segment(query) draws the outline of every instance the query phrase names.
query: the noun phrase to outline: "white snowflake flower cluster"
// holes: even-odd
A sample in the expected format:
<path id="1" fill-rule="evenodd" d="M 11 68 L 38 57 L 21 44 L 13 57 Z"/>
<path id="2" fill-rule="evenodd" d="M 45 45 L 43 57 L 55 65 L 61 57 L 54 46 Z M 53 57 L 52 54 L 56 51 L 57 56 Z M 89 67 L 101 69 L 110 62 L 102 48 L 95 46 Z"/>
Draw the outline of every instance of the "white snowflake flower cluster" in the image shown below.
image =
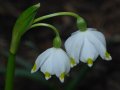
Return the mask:
<path id="1" fill-rule="evenodd" d="M 61 82 L 64 82 L 64 79 L 65 75 L 69 73 L 71 67 L 73 67 L 77 65 L 80 61 L 86 63 L 90 68 L 93 64 L 93 63 L 97 58 L 100 55 L 102 59 L 107 60 L 112 60 L 112 58 L 106 49 L 106 43 L 104 35 L 100 32 L 93 28 L 87 28 L 87 30 L 85 31 L 81 31 L 79 30 L 75 32 L 66 40 L 65 45 L 66 53 L 63 49 L 59 48 L 51 47 L 53 48 L 48 49 L 38 56 L 33 67 L 31 71 L 32 74 L 40 69 L 45 75 L 46 80 L 50 79 L 51 77 L 51 75 L 55 75 L 59 78 Z"/>

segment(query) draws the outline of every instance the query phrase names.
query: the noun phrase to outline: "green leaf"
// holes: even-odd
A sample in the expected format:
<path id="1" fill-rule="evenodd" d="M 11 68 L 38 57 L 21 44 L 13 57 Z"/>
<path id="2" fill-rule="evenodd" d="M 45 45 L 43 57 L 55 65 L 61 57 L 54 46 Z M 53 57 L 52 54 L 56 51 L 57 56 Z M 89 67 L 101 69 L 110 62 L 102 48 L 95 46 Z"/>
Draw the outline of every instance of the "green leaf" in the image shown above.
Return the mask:
<path id="1" fill-rule="evenodd" d="M 24 33 L 29 29 L 32 24 L 38 9 L 40 7 L 40 3 L 37 4 L 32 6 L 27 9 L 20 15 L 15 24 L 13 28 L 12 37 L 12 41 L 10 51 L 13 53 L 15 53 L 19 44 L 21 38 Z"/>
<path id="2" fill-rule="evenodd" d="M 13 34 L 14 34 L 18 33 L 22 35 L 30 26 L 32 23 L 37 11 L 40 6 L 40 3 L 37 4 L 30 7 L 21 14 L 17 20 L 14 26 L 13 30 Z"/>

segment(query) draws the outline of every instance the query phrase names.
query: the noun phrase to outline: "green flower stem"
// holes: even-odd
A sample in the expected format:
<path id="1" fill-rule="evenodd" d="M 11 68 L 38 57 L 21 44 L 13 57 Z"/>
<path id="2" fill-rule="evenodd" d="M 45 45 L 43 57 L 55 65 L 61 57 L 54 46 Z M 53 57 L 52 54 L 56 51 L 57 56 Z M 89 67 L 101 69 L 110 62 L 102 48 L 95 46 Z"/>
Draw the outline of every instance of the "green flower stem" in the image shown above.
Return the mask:
<path id="1" fill-rule="evenodd" d="M 77 20 L 77 26 L 80 31 L 85 31 L 87 27 L 87 25 L 84 19 L 77 14 L 72 12 L 58 12 L 56 13 L 51 14 L 43 16 L 42 16 L 36 19 L 35 19 L 33 23 L 35 23 L 46 19 L 58 16 L 71 16 L 76 18 Z"/>
<path id="2" fill-rule="evenodd" d="M 49 24 L 43 23 L 36 23 L 38 24 L 33 24 L 30 28 L 30 29 L 33 28 L 40 26 L 42 26 L 50 28 L 55 32 L 56 36 L 59 36 L 59 33 L 57 29 L 53 26 Z"/>
<path id="3" fill-rule="evenodd" d="M 32 65 L 31 63 L 22 58 L 18 56 L 16 56 L 16 63 L 23 67 L 27 69 L 31 69 Z M 4 50 L 1 50 L 0 54 L 3 56 L 8 57 L 9 56 L 9 52 Z"/>
<path id="4" fill-rule="evenodd" d="M 14 79 L 15 65 L 15 54 L 12 54 L 10 51 L 9 55 L 7 68 L 6 75 L 6 79 L 5 86 L 5 90 L 13 90 L 13 83 Z"/>
<path id="5" fill-rule="evenodd" d="M 43 23 L 36 23 L 38 24 L 33 24 L 30 28 L 30 29 L 35 27 L 42 26 L 50 28 L 55 32 L 56 36 L 53 41 L 53 47 L 58 48 L 62 47 L 61 46 L 61 40 L 58 30 L 53 26 L 49 24 Z"/>
<path id="6" fill-rule="evenodd" d="M 59 12 L 51 14 L 43 16 L 42 16 L 34 20 L 34 23 L 44 20 L 50 18 L 58 16 L 72 16 L 76 18 L 79 18 L 80 16 L 72 12 Z"/>
<path id="7" fill-rule="evenodd" d="M 15 24 L 13 28 L 12 36 L 12 40 L 11 43 L 9 56 L 8 61 L 6 74 L 5 89 L 6 90 L 13 90 L 13 84 L 15 69 L 15 58 L 18 47 L 22 36 L 31 25 L 32 24 L 37 11 L 40 6 L 40 3 L 37 4 L 32 6 L 27 9 L 20 15 Z"/>
<path id="8" fill-rule="evenodd" d="M 12 39 L 10 47 L 10 52 L 14 54 L 16 54 L 18 48 L 21 38 L 21 36 L 19 36 L 19 33 L 15 33 L 17 34 L 12 35 Z"/>

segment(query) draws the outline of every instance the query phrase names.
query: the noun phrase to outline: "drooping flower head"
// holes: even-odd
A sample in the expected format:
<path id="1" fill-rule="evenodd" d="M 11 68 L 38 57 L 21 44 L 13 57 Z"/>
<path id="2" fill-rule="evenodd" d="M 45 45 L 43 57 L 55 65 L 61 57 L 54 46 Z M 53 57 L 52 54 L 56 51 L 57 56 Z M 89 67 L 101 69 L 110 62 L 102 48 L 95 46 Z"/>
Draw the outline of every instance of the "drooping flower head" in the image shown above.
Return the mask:
<path id="1" fill-rule="evenodd" d="M 108 52 L 107 53 L 106 47 L 106 43 L 104 35 L 100 32 L 93 28 L 87 28 L 87 30 L 85 31 L 80 31 L 80 30 L 75 32 L 66 40 L 65 44 L 65 48 L 68 54 L 71 58 L 71 62 L 72 66 L 73 66 L 79 63 L 79 60 L 83 62 L 88 64 L 89 68 L 90 67 L 93 65 L 93 61 L 95 61 L 99 54 L 102 58 L 102 59 L 107 60 L 111 60 L 112 58 Z"/>
<path id="2" fill-rule="evenodd" d="M 64 51 L 60 48 L 53 48 L 55 47 L 48 49 L 38 56 L 33 67 L 31 71 L 31 73 L 33 73 L 39 70 L 40 69 L 45 75 L 46 80 L 47 80 L 52 77 L 51 76 L 51 75 L 55 75 L 59 78 L 61 82 L 64 82 L 64 77 L 70 70 L 70 65 L 69 58 L 65 52 L 66 51 Z"/>
<path id="3" fill-rule="evenodd" d="M 49 24 L 45 24 L 44 23 L 40 24 L 37 24 L 37 26 L 39 25 L 46 26 L 50 28 L 54 31 L 56 35 L 54 39 L 53 40 L 53 47 L 48 49 L 38 56 L 33 67 L 31 71 L 31 73 L 33 73 L 39 70 L 40 69 L 45 75 L 46 80 L 47 80 L 52 77 L 51 76 L 51 75 L 55 75 L 59 78 L 61 82 L 64 82 L 64 79 L 65 75 L 69 73 L 70 69 L 70 63 L 69 58 L 67 54 L 64 50 L 61 49 L 61 45 L 62 43 L 58 30 L 53 26 Z"/>

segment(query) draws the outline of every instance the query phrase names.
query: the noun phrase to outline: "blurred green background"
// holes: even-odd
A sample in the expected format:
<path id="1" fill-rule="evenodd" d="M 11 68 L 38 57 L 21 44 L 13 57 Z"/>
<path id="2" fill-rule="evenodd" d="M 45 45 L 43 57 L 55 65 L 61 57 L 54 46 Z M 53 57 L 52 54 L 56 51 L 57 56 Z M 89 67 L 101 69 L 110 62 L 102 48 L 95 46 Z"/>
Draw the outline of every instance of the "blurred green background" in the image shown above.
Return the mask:
<path id="1" fill-rule="evenodd" d="M 15 90 L 120 90 L 120 62 L 119 58 L 120 54 L 120 0 L 0 0 L 0 90 L 4 90 L 5 76 L 5 68 L 7 63 L 7 59 L 9 47 L 11 39 L 11 35 L 13 26 L 17 18 L 23 10 L 24 10 L 30 6 L 39 2 L 41 3 L 41 6 L 36 17 L 56 12 L 65 11 L 69 11 L 74 12 L 82 16 L 87 22 L 89 27 L 97 28 L 99 31 L 103 32 L 106 38 L 107 42 L 107 46 L 108 50 L 113 58 L 113 60 L 109 62 L 105 61 L 100 58 L 97 59 L 95 63 L 93 67 L 94 68 L 89 69 L 85 67 L 85 64 L 81 63 L 77 66 L 71 70 L 69 77 L 65 77 L 65 83 L 61 84 L 58 79 L 54 76 L 48 81 L 44 80 L 44 75 L 40 72 L 34 74 L 30 74 L 31 69 L 37 56 L 41 53 L 48 48 L 52 46 L 52 40 L 54 36 L 54 34 L 47 28 L 40 27 L 38 28 L 33 29 L 25 34 L 20 45 L 20 47 L 17 54 L 16 62 L 15 85 Z M 63 41 L 63 45 L 64 45 L 64 41 L 69 37 L 71 33 L 77 30 L 76 25 L 75 19 L 71 17 L 65 16 L 66 17 L 61 16 L 63 17 L 57 17 L 46 20 L 42 22 L 46 22 L 52 24 L 57 27 L 60 31 L 61 36 Z M 88 70 L 84 75 L 81 75 L 82 67 L 83 67 Z"/>

